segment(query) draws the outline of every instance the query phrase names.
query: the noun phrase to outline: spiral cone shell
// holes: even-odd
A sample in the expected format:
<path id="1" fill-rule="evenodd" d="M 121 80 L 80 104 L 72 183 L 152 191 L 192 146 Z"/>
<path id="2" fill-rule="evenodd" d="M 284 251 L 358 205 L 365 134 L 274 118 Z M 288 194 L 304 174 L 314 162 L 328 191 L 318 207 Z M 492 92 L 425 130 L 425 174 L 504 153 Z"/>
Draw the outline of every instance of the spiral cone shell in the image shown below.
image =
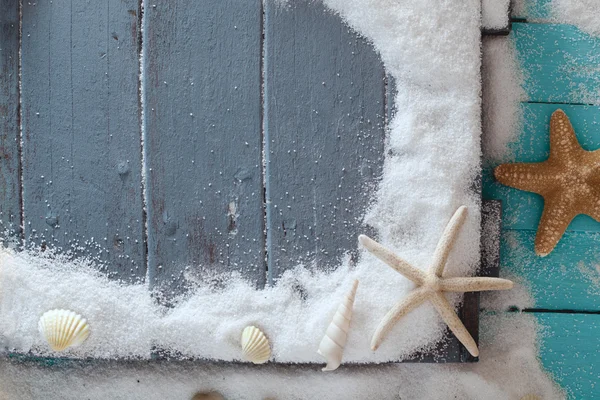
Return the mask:
<path id="1" fill-rule="evenodd" d="M 328 327 L 317 352 L 327 360 L 327 364 L 323 371 L 332 371 L 338 368 L 341 363 L 348 332 L 350 325 L 352 314 L 353 305 L 359 281 L 355 279 L 353 285 L 349 292 L 344 298 L 337 310 L 332 321 Z"/>
<path id="2" fill-rule="evenodd" d="M 249 326 L 243 329 L 241 343 L 242 349 L 245 359 L 256 364 L 261 364 L 267 362 L 271 355 L 271 351 L 269 341 L 261 330 L 254 326 Z"/>
<path id="3" fill-rule="evenodd" d="M 70 347 L 77 346 L 83 343 L 88 337 L 90 333 L 90 329 L 86 320 L 74 312 L 60 309 L 54 309 L 43 314 L 39 321 L 38 326 L 39 331 L 45 338 L 53 351 L 62 351 Z"/>

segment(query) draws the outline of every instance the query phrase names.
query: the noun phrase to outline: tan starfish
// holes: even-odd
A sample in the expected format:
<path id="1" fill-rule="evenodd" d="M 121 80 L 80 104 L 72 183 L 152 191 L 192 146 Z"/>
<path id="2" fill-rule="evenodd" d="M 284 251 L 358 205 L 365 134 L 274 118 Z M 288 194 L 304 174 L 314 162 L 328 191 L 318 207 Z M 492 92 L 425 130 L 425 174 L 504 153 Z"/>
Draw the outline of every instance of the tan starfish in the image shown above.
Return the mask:
<path id="1" fill-rule="evenodd" d="M 483 277 L 468 277 L 446 278 L 442 277 L 444 268 L 452 247 L 465 220 L 467 209 L 463 205 L 455 213 L 448 223 L 438 243 L 433 256 L 433 261 L 427 272 L 414 267 L 383 246 L 363 234 L 359 236 L 359 241 L 366 249 L 388 265 L 416 284 L 417 288 L 408 296 L 393 307 L 385 316 L 375 331 L 371 343 L 371 349 L 376 350 L 396 323 L 404 316 L 427 300 L 432 303 L 445 322 L 458 339 L 473 356 L 477 357 L 479 353 L 477 345 L 472 337 L 442 292 L 466 292 L 490 290 L 504 290 L 512 288 L 513 283 L 506 279 Z"/>
<path id="2" fill-rule="evenodd" d="M 514 188 L 539 194 L 544 197 L 544 208 L 537 232 L 535 243 L 535 252 L 541 256 L 546 256 L 553 250 L 574 217 L 580 214 L 586 214 L 600 222 L 600 150 L 590 152 L 585 150 L 580 146 L 570 121 L 564 112 L 558 108 L 552 115 L 550 123 L 550 155 L 546 161 L 539 163 L 526 163 L 504 164 L 497 167 L 494 172 L 496 178 L 500 183 Z"/>

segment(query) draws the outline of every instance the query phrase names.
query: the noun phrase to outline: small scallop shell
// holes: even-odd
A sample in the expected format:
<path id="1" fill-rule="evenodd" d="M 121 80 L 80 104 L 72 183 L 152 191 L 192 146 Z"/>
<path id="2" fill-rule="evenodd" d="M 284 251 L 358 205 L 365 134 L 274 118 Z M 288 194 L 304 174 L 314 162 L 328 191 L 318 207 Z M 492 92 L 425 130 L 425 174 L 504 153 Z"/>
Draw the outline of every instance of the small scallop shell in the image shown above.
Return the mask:
<path id="1" fill-rule="evenodd" d="M 54 309 L 43 314 L 39 321 L 38 326 L 39 331 L 45 338 L 53 351 L 62 351 L 70 347 L 77 346 L 83 343 L 88 337 L 90 333 L 90 329 L 86 320 L 79 315 L 71 311 L 59 309 Z"/>
<path id="2" fill-rule="evenodd" d="M 271 355 L 271 351 L 269 341 L 261 330 L 254 326 L 248 326 L 243 331 L 241 341 L 242 350 L 245 358 L 246 359 L 256 364 L 261 364 L 267 362 Z"/>
<path id="3" fill-rule="evenodd" d="M 538 396 L 534 394 L 528 394 L 526 395 L 519 400 L 542 400 L 541 397 Z"/>

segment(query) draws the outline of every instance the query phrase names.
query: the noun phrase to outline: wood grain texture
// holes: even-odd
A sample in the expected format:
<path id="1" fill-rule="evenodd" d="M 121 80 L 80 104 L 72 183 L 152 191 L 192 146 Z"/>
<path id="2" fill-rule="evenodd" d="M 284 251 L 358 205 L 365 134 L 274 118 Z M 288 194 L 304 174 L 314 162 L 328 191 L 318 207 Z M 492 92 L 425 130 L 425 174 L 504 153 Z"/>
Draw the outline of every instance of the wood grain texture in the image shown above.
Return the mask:
<path id="1" fill-rule="evenodd" d="M 19 109 L 19 0 L 0 0 L 0 137 L 0 232 L 8 231 L 9 235 L 21 235 L 21 190 L 20 186 Z"/>
<path id="2" fill-rule="evenodd" d="M 598 250 L 600 243 L 600 232 L 566 232 L 554 251 L 544 258 L 536 256 L 533 249 L 535 236 L 535 231 L 521 230 L 503 231 L 501 247 L 502 270 L 511 275 L 520 276 L 522 280 L 530 290 L 535 302 L 535 308 L 557 310 L 600 311 L 600 254 Z"/>
<path id="3" fill-rule="evenodd" d="M 600 89 L 600 72 L 597 67 L 600 62 L 600 38 L 590 36 L 572 25 L 513 23 L 511 35 L 516 44 L 517 56 L 525 77 L 524 88 L 530 102 L 544 102 L 590 104 L 598 104 L 598 93 Z"/>
<path id="4" fill-rule="evenodd" d="M 362 219 L 376 189 L 376 180 L 381 174 L 384 156 L 385 74 L 382 62 L 372 46 L 345 25 L 340 17 L 328 12 L 320 2 L 298 1 L 284 8 L 270 0 L 266 4 L 265 41 L 265 137 L 267 213 L 267 245 L 269 281 L 274 282 L 285 271 L 301 263 L 309 267 L 325 270 L 335 267 L 346 253 L 354 254 L 357 248 L 357 235 L 365 229 Z"/>
<path id="5" fill-rule="evenodd" d="M 522 106 L 524 118 L 524 126 L 520 134 L 510 146 L 511 159 L 517 162 L 540 162 L 546 160 L 549 154 L 549 124 L 552 113 L 559 108 L 563 110 L 570 119 L 579 141 L 583 148 L 590 151 L 600 149 L 600 107 L 592 106 L 541 104 L 524 103 Z M 497 182 L 493 177 L 491 168 L 486 168 L 483 175 L 483 196 L 487 199 L 501 199 L 505 205 L 505 211 L 503 215 L 504 226 L 508 229 L 537 229 L 543 210 L 543 198 L 536 194 L 519 190 L 505 186 Z M 585 215 L 580 215 L 575 218 L 568 227 L 567 231 L 600 231 L 600 223 Z"/>
<path id="6" fill-rule="evenodd" d="M 259 288 L 265 283 L 261 113 L 261 43 L 262 5 L 260 0 L 244 1 L 231 0 L 203 1 L 184 0 L 170 1 L 145 2 L 144 63 L 145 144 L 148 224 L 148 254 L 150 283 L 181 291 L 184 273 L 212 273 L 238 271 Z"/>
<path id="7" fill-rule="evenodd" d="M 535 313 L 534 314 L 542 328 L 542 333 L 539 337 L 540 345 L 540 358 L 542 364 L 560 386 L 566 390 L 568 399 L 595 399 L 600 398 L 600 386 L 598 382 L 600 378 L 600 365 L 597 360 L 600 352 L 600 342 L 597 337 L 600 329 L 600 315 L 596 314 Z"/>
<path id="8" fill-rule="evenodd" d="M 107 263 L 106 269 L 116 277 L 128 281 L 142 279 L 146 275 L 143 230 L 141 183 L 141 162 L 138 93 L 138 2 L 133 0 L 109 0 L 104 2 L 55 0 L 51 2 L 24 3 L 23 17 L 22 67 L 23 139 L 23 173 L 25 232 L 26 242 L 33 246 L 51 246 L 76 255 L 93 256 Z"/>

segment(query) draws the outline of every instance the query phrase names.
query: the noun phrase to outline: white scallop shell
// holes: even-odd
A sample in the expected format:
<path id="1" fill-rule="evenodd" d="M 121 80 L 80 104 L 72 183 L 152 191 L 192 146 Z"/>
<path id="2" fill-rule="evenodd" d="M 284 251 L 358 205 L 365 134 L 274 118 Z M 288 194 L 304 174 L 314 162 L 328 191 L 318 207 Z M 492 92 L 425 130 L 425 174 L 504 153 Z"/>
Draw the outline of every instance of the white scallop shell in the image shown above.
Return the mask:
<path id="1" fill-rule="evenodd" d="M 261 330 L 254 326 L 247 326 L 242 333 L 241 344 L 243 353 L 245 359 L 256 364 L 261 364 L 267 362 L 271 355 L 271 351 L 269 341 Z"/>
<path id="2" fill-rule="evenodd" d="M 354 301 L 359 281 L 355 279 L 353 285 L 349 292 L 344 298 L 342 302 L 339 306 L 334 316 L 332 321 L 328 327 L 317 352 L 327 360 L 327 364 L 323 371 L 332 371 L 338 368 L 341 363 L 348 332 L 350 325 L 352 314 Z"/>
<path id="3" fill-rule="evenodd" d="M 538 396 L 534 394 L 528 394 L 524 396 L 519 400 L 542 400 L 541 397 Z"/>
<path id="4" fill-rule="evenodd" d="M 88 337 L 90 333 L 90 329 L 86 320 L 74 312 L 60 309 L 54 309 L 43 314 L 39 321 L 38 326 L 39 332 L 44 336 L 53 351 L 62 351 L 70 347 L 77 346 L 83 343 Z"/>

